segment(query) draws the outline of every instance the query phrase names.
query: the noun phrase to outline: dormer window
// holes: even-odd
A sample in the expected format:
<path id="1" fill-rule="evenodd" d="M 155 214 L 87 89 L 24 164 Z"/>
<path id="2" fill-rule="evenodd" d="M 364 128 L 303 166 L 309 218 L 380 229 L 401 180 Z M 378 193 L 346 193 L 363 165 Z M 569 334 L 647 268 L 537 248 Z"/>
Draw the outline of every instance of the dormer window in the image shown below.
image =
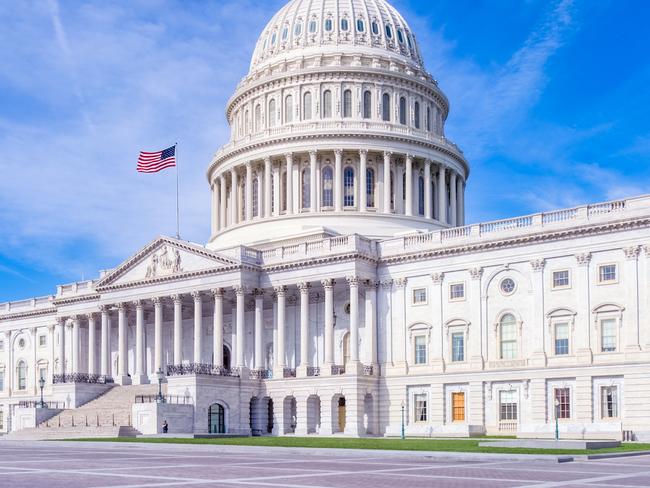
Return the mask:
<path id="1" fill-rule="evenodd" d="M 332 31 L 333 26 L 332 21 L 332 19 L 326 19 L 325 22 L 325 31 L 329 32 Z"/>
<path id="2" fill-rule="evenodd" d="M 302 23 L 300 22 L 296 24 L 294 30 L 294 35 L 297 37 L 301 35 L 302 31 Z"/>
<path id="3" fill-rule="evenodd" d="M 371 26 L 372 30 L 372 33 L 375 35 L 379 35 L 379 27 L 377 22 L 375 21 L 373 21 Z"/>
<path id="4" fill-rule="evenodd" d="M 402 32 L 401 29 L 398 29 L 397 32 L 399 43 L 402 44 L 404 43 L 404 37 Z"/>
<path id="5" fill-rule="evenodd" d="M 388 23 L 385 28 L 386 36 L 388 39 L 392 39 L 393 35 L 391 26 Z"/>
<path id="6" fill-rule="evenodd" d="M 344 18 L 342 19 L 341 20 L 341 30 L 344 31 L 348 31 L 349 27 L 349 23 L 348 19 Z"/>
<path id="7" fill-rule="evenodd" d="M 356 25 L 358 33 L 359 32 L 364 32 L 365 30 L 365 25 L 363 20 L 362 19 L 358 19 Z"/>
<path id="8" fill-rule="evenodd" d="M 286 40 L 288 36 L 288 28 L 286 25 L 283 29 L 282 34 L 282 40 Z"/>
<path id="9" fill-rule="evenodd" d="M 274 46 L 276 43 L 277 38 L 277 34 L 274 32 L 271 37 L 271 46 Z"/>
<path id="10" fill-rule="evenodd" d="M 317 24 L 316 20 L 311 20 L 309 23 L 309 28 L 308 26 L 309 32 L 310 33 L 315 33 L 317 29 Z"/>

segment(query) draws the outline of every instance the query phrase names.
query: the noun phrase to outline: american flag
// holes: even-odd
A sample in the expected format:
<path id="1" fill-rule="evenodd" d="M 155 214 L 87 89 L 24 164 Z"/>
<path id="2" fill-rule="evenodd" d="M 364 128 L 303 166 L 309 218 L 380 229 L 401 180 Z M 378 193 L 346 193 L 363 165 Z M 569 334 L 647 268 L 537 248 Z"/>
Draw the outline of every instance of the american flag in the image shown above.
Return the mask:
<path id="1" fill-rule="evenodd" d="M 155 173 L 167 168 L 176 166 L 175 146 L 172 146 L 161 151 L 153 152 L 148 152 L 142 151 L 140 152 L 137 164 L 137 171 L 145 173 Z"/>

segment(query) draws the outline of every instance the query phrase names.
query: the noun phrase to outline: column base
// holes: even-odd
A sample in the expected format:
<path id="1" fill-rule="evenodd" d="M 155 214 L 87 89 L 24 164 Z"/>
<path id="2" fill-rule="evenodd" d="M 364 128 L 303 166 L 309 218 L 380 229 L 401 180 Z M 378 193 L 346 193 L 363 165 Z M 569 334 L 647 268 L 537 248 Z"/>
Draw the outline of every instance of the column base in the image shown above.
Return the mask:
<path id="1" fill-rule="evenodd" d="M 541 351 L 536 351 L 538 352 L 533 352 L 532 356 L 530 360 L 530 365 L 538 367 L 542 367 L 546 366 L 547 362 L 547 358 L 545 353 Z"/>
<path id="2" fill-rule="evenodd" d="M 280 366 L 282 367 L 277 366 L 279 367 L 274 367 L 272 371 L 273 379 L 284 379 L 284 374 L 285 366 Z"/>
<path id="3" fill-rule="evenodd" d="M 590 348 L 583 348 L 577 350 L 576 355 L 578 362 L 584 364 L 591 364 L 593 360 L 593 354 Z"/>
<path id="4" fill-rule="evenodd" d="M 348 362 L 345 366 L 345 374 L 348 375 L 359 376 L 363 374 L 363 366 L 361 362 L 357 360 L 355 361 L 348 361 Z"/>
<path id="5" fill-rule="evenodd" d="M 148 384 L 150 383 L 149 379 L 147 375 L 142 374 L 140 375 L 135 375 L 131 377 L 131 383 L 135 385 Z"/>
<path id="6" fill-rule="evenodd" d="M 320 367 L 320 376 L 332 376 L 332 372 L 331 372 L 333 364 L 334 363 L 323 363 Z"/>
<path id="7" fill-rule="evenodd" d="M 306 365 L 301 365 L 296 368 L 296 377 L 301 378 L 307 377 L 307 372 L 308 366 Z"/>
<path id="8" fill-rule="evenodd" d="M 132 383 L 132 379 L 130 376 L 126 375 L 119 375 L 114 378 L 115 383 L 116 383 L 123 386 L 126 385 L 131 385 Z"/>

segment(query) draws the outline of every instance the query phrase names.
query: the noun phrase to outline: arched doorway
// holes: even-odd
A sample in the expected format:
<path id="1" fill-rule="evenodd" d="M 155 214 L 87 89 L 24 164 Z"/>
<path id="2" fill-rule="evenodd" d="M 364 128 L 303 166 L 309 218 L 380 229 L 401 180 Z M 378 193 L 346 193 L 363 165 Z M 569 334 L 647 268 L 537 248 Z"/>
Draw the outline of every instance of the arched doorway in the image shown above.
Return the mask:
<path id="1" fill-rule="evenodd" d="M 225 433 L 225 410 L 223 406 L 217 403 L 210 405 L 208 412 L 209 433 L 216 434 L 220 434 Z"/>
<path id="2" fill-rule="evenodd" d="M 338 399 L 337 410 L 338 428 L 338 432 L 344 432 L 346 424 L 346 406 L 345 397 L 341 396 Z"/>

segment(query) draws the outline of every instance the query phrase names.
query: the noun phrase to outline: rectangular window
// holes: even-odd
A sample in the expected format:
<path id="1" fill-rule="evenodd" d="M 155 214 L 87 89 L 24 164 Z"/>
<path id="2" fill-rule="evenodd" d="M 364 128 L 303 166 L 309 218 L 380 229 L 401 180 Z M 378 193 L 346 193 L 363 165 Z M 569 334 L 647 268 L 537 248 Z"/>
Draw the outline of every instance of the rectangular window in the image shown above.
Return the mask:
<path id="1" fill-rule="evenodd" d="M 0 351 L 4 351 L 4 340 L 0 340 Z"/>
<path id="2" fill-rule="evenodd" d="M 561 323 L 555 323 L 555 355 L 569 355 L 569 324 L 565 322 Z"/>
<path id="3" fill-rule="evenodd" d="M 452 392 L 452 422 L 465 422 L 465 396 L 464 392 Z"/>
<path id="4" fill-rule="evenodd" d="M 428 418 L 427 405 L 427 394 L 416 394 L 414 396 L 415 414 L 414 419 L 415 417 L 415 422 L 426 422 Z"/>
<path id="5" fill-rule="evenodd" d="M 42 379 L 47 380 L 47 368 L 45 367 L 40 367 L 39 370 L 39 379 Z"/>
<path id="6" fill-rule="evenodd" d="M 618 418 L 618 401 L 617 386 L 602 386 L 601 389 L 601 418 L 606 419 Z"/>
<path id="7" fill-rule="evenodd" d="M 465 295 L 464 288 L 464 283 L 457 283 L 453 284 L 450 284 L 449 290 L 449 294 L 450 300 L 459 300 L 464 299 Z"/>
<path id="8" fill-rule="evenodd" d="M 569 271 L 567 270 L 557 271 L 553 272 L 553 288 L 565 288 L 570 286 Z"/>
<path id="9" fill-rule="evenodd" d="M 3 430 L 4 428 L 4 411 L 0 409 L 0 430 Z"/>
<path id="10" fill-rule="evenodd" d="M 570 388 L 555 388 L 554 393 L 554 405 L 556 418 L 561 419 L 571 419 L 570 394 Z"/>
<path id="11" fill-rule="evenodd" d="M 3 371 L 1 372 L 0 373 L 0 391 L 4 391 L 4 371 Z"/>
<path id="12" fill-rule="evenodd" d="M 426 288 L 419 288 L 413 290 L 413 304 L 426 304 L 427 300 L 427 292 Z"/>
<path id="13" fill-rule="evenodd" d="M 499 411 L 499 419 L 503 421 L 504 420 L 517 420 L 518 416 L 517 390 L 510 390 L 508 391 L 501 391 L 499 397 L 500 404 Z"/>
<path id="14" fill-rule="evenodd" d="M 46 335 L 40 335 L 39 338 L 39 346 L 41 347 L 45 347 L 46 345 Z"/>
<path id="15" fill-rule="evenodd" d="M 426 336 L 415 336 L 415 364 L 426 364 L 427 360 L 426 341 Z"/>
<path id="16" fill-rule="evenodd" d="M 615 352 L 616 350 L 617 336 L 616 331 L 617 319 L 611 318 L 609 319 L 604 319 L 600 321 L 601 329 L 601 352 Z"/>
<path id="17" fill-rule="evenodd" d="M 609 283 L 617 281 L 617 268 L 616 264 L 608 264 L 606 265 L 601 265 L 599 268 L 599 283 Z"/>
<path id="18" fill-rule="evenodd" d="M 452 362 L 461 362 L 465 360 L 464 334 L 463 332 L 452 333 Z"/>

